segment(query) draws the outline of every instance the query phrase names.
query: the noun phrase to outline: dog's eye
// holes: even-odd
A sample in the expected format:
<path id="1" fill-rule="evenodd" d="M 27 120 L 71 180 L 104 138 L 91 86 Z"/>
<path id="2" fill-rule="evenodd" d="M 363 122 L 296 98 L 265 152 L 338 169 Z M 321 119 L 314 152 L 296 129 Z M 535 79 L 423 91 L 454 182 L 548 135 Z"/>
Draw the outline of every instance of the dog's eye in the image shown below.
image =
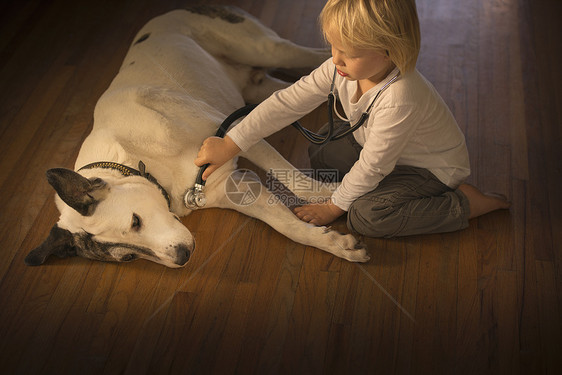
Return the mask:
<path id="1" fill-rule="evenodd" d="M 142 222 L 140 218 L 137 214 L 133 214 L 131 228 L 136 231 L 140 230 L 141 226 L 142 226 Z"/>
<path id="2" fill-rule="evenodd" d="M 128 262 L 136 259 L 136 255 L 134 254 L 128 254 L 124 256 L 121 259 L 122 262 Z"/>

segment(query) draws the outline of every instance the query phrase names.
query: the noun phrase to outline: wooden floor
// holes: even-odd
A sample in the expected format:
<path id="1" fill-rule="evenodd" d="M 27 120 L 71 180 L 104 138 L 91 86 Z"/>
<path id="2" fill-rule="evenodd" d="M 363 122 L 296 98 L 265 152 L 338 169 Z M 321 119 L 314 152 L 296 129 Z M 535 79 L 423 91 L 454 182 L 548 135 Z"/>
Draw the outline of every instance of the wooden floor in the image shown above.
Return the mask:
<path id="1" fill-rule="evenodd" d="M 52 260 L 40 268 L 25 267 L 23 260 L 28 251 L 42 242 L 57 219 L 52 192 L 43 175 L 50 167 L 72 167 L 82 140 L 91 129 L 94 104 L 115 75 L 136 31 L 152 16 L 193 3 L 188 0 L 134 0 L 124 1 L 14 0 L 0 6 L 0 374 L 376 374 L 553 374 L 561 372 L 562 334 L 562 164 L 562 51 L 562 2 L 553 0 L 417 0 L 423 35 L 419 69 L 439 89 L 466 135 L 473 171 L 470 181 L 483 189 L 506 193 L 513 202 L 511 210 L 496 212 L 472 221 L 468 229 L 455 233 L 394 239 L 365 239 L 373 258 L 366 265 L 351 264 L 314 249 L 293 243 L 260 222 L 231 211 L 203 210 L 182 220 L 196 235 L 199 246 L 188 266 L 177 271 L 143 261 L 125 265 L 97 263 L 81 259 Z M 310 47 L 323 45 L 315 20 L 325 0 L 224 0 L 247 10 L 283 36 Z M 273 136 L 270 141 L 299 168 L 308 168 L 305 142 L 290 129 Z M 319 126 L 326 116 L 318 110 L 305 118 L 306 126 Z M 345 222 L 341 219 L 335 226 L 345 231 Z"/>

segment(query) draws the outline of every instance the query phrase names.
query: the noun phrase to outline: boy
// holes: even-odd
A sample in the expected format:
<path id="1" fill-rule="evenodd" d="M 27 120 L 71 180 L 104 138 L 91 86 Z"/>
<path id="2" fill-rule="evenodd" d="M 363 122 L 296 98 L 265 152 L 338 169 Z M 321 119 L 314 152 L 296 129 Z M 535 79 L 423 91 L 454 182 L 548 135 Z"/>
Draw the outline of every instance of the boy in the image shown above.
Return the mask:
<path id="1" fill-rule="evenodd" d="M 210 163 L 203 177 L 207 176 L 242 150 L 246 150 L 259 140 L 281 129 L 314 109 L 327 99 L 335 69 L 337 74 L 334 84 L 338 98 L 351 125 L 355 124 L 364 111 L 370 113 L 367 122 L 347 138 L 309 149 L 312 168 L 337 169 L 344 177 L 329 202 L 296 207 L 295 214 L 302 220 L 317 225 L 327 225 L 346 212 L 348 228 L 371 237 L 386 237 L 455 231 L 467 227 L 469 219 L 497 209 L 509 207 L 509 203 L 501 197 L 484 194 L 474 187 L 463 183 L 470 172 L 468 155 L 464 137 L 452 115 L 435 89 L 415 68 L 420 46 L 419 24 L 414 0 L 329 0 L 322 11 L 320 21 L 326 40 L 331 44 L 332 58 L 287 89 L 276 92 L 261 104 L 222 139 L 211 137 L 205 141 L 194 163 L 199 166 Z M 382 87 L 397 76 L 396 80 L 383 91 Z"/>

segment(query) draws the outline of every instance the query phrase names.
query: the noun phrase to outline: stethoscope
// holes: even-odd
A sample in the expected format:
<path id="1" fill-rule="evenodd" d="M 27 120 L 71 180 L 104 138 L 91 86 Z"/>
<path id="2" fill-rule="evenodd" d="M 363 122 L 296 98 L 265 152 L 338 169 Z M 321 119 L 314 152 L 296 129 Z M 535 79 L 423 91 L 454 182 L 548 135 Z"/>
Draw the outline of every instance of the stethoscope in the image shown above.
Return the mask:
<path id="1" fill-rule="evenodd" d="M 334 92 L 335 90 L 335 80 L 337 72 L 335 67 L 328 97 L 328 132 L 321 135 L 313 132 L 303 127 L 297 122 L 291 124 L 296 127 L 307 140 L 316 145 L 322 145 L 330 141 L 338 140 L 352 133 L 361 127 L 365 123 L 369 116 L 375 102 L 381 94 L 386 89 L 399 78 L 400 72 L 393 76 L 377 93 L 365 111 L 364 111 L 355 125 L 351 125 L 351 121 L 338 113 L 336 106 L 337 97 Z M 343 129 L 336 134 L 334 134 L 334 124 L 333 113 L 335 113 L 345 123 L 339 128 Z"/>
<path id="2" fill-rule="evenodd" d="M 400 72 L 393 76 L 377 93 L 367 108 L 362 114 L 356 124 L 351 125 L 351 121 L 339 114 L 335 106 L 337 99 L 335 92 L 335 82 L 337 71 L 335 67 L 328 97 L 328 132 L 325 134 L 319 134 L 304 128 L 297 120 L 291 124 L 310 142 L 317 145 L 322 145 L 330 141 L 338 140 L 352 133 L 363 125 L 368 118 L 374 104 L 383 91 L 386 89 L 399 78 Z M 195 184 L 193 188 L 188 189 L 184 197 L 184 203 L 187 208 L 192 209 L 203 208 L 206 204 L 206 198 L 204 192 L 205 181 L 201 178 L 209 163 L 201 166 L 197 175 Z M 225 119 L 216 132 L 215 136 L 223 138 L 229 128 L 236 120 L 249 114 L 257 105 L 255 104 L 249 104 L 235 111 Z M 333 114 L 334 112 L 347 126 L 340 126 L 338 133 L 334 134 L 334 123 Z"/>

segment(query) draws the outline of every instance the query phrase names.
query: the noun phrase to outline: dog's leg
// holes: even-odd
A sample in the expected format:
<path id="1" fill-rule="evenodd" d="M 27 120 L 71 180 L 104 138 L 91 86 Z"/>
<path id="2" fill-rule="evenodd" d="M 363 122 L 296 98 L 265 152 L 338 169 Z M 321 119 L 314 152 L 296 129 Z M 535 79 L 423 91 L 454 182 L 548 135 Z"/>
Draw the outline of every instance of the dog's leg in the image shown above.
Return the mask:
<path id="1" fill-rule="evenodd" d="M 359 243 L 351 234 L 341 234 L 328 228 L 315 226 L 300 220 L 284 205 L 277 201 L 276 197 L 262 186 L 261 192 L 248 204 L 238 204 L 232 201 L 228 193 L 222 196 L 219 201 L 214 204 L 221 208 L 229 208 L 263 221 L 282 234 L 296 242 L 321 249 L 352 262 L 365 262 L 370 259 L 363 244 Z M 243 190 L 243 186 L 249 182 L 246 174 L 236 171 L 228 177 Z M 218 189 L 225 189 L 225 182 L 214 186 L 213 190 Z"/>
<path id="2" fill-rule="evenodd" d="M 330 180 L 318 181 L 306 175 L 297 169 L 290 163 L 266 141 L 262 140 L 245 152 L 239 155 L 249 160 L 257 166 L 269 173 L 291 191 L 298 197 L 307 201 L 319 201 L 329 198 L 338 186 L 335 177 L 331 182 Z M 326 177 L 330 177 L 330 171 L 324 171 Z"/>
<path id="3" fill-rule="evenodd" d="M 331 53 L 326 49 L 322 48 L 313 48 L 300 46 L 290 41 L 277 36 L 265 35 L 259 35 L 254 43 L 250 43 L 241 40 L 241 42 L 229 57 L 238 62 L 252 66 L 259 66 L 267 68 L 284 68 L 288 69 L 303 68 L 313 68 L 318 66 L 330 57 Z"/>
<path id="4" fill-rule="evenodd" d="M 220 17 L 213 17 L 219 10 L 215 6 L 188 9 L 189 14 L 188 19 L 191 34 L 207 51 L 216 56 L 222 56 L 228 59 L 245 65 L 269 68 L 309 68 L 316 67 L 330 57 L 330 52 L 324 48 L 312 48 L 300 46 L 288 40 L 282 38 L 272 30 L 264 25 L 257 19 L 243 10 L 233 7 L 220 8 Z"/>

